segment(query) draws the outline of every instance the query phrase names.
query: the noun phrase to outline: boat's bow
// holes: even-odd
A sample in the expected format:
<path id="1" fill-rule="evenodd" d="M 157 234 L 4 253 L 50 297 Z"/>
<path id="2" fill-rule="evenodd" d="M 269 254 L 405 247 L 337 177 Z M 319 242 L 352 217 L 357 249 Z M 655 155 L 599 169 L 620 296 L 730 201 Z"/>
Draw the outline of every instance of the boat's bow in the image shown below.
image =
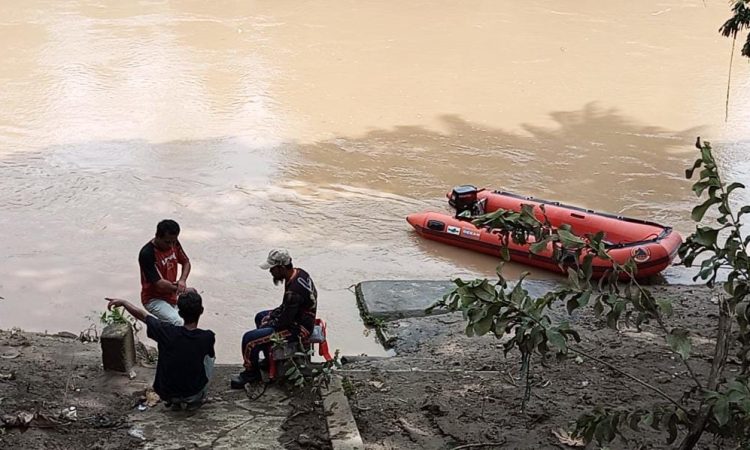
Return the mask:
<path id="1" fill-rule="evenodd" d="M 427 215 L 428 214 L 423 212 L 421 213 L 417 213 L 409 214 L 406 218 L 407 222 L 416 230 L 419 232 L 423 229 Z"/>

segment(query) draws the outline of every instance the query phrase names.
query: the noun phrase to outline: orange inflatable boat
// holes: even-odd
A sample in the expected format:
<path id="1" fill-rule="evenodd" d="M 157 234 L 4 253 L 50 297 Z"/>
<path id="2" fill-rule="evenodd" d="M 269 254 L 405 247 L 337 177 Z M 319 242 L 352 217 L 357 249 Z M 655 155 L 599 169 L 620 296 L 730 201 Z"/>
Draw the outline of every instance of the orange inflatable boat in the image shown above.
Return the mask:
<path id="1" fill-rule="evenodd" d="M 475 227 L 468 218 L 457 218 L 458 214 L 468 211 L 472 216 L 502 209 L 520 211 L 522 204 L 533 205 L 537 217 L 541 220 L 543 215 L 539 205 L 544 205 L 546 215 L 553 227 L 568 223 L 576 235 L 583 236 L 601 231 L 605 232 L 605 239 L 608 243 L 608 254 L 615 262 L 624 263 L 631 257 L 638 267 L 637 278 L 643 278 L 657 274 L 670 265 L 682 241 L 681 236 L 669 227 L 641 220 L 597 212 L 555 202 L 526 197 L 507 192 L 478 189 L 471 185 L 456 186 L 448 195 L 450 205 L 456 209 L 456 216 L 437 212 L 427 212 L 411 214 L 406 219 L 422 237 L 444 243 L 492 255 L 499 256 L 501 248 L 500 237 L 489 229 Z M 559 265 L 552 257 L 552 247 L 539 254 L 532 254 L 529 249 L 531 242 L 521 245 L 511 242 L 508 247 L 512 261 L 561 273 Z M 597 258 L 593 262 L 593 277 L 600 277 L 613 266 L 610 261 Z"/>

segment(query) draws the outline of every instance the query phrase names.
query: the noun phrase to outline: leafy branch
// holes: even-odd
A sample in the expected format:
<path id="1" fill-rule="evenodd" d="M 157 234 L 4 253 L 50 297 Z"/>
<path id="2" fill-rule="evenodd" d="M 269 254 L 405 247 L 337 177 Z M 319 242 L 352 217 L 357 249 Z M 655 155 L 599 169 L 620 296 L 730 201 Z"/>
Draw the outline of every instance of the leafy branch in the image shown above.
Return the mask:
<path id="1" fill-rule="evenodd" d="M 106 326 L 114 324 L 129 324 L 133 329 L 133 331 L 137 333 L 141 329 L 139 322 L 121 307 L 116 307 L 109 310 L 102 312 L 99 317 L 99 321 Z"/>
<path id="2" fill-rule="evenodd" d="M 698 197 L 707 197 L 690 214 L 699 223 L 712 208 L 718 213 L 715 227 L 698 225 L 677 252 L 686 267 L 700 266 L 695 278 L 704 281 L 709 288 L 715 285 L 720 272 L 729 271 L 719 303 L 719 319 L 711 370 L 703 382 L 689 362 L 692 346 L 689 329 L 668 326 L 667 320 L 672 314 L 672 304 L 667 300 L 658 299 L 637 281 L 637 266 L 632 259 L 620 265 L 608 255 L 609 244 L 604 240 L 604 232 L 577 236 L 570 225 L 551 226 L 543 206 L 522 205 L 519 211 L 499 210 L 473 219 L 475 225 L 487 228 L 499 235 L 503 247 L 497 281 L 455 279 L 456 288 L 430 309 L 440 306 L 450 311 L 461 311 L 467 323 L 465 331 L 468 336 L 480 336 L 491 333 L 497 338 L 506 338 L 503 343 L 504 355 L 516 350 L 521 356 L 521 378 L 527 380 L 521 408 L 525 409 L 530 399 L 532 356 L 548 357 L 552 353 L 563 359 L 570 352 L 591 358 L 658 394 L 668 405 L 654 404 L 649 410 L 627 411 L 600 408 L 574 422 L 572 435 L 605 444 L 620 435 L 620 426 L 645 424 L 668 432 L 668 442 L 674 442 L 681 427 L 688 433 L 679 445 L 684 449 L 693 448 L 704 431 L 743 440 L 750 432 L 750 391 L 748 387 L 750 364 L 750 302 L 744 301 L 748 290 L 750 259 L 746 253 L 750 239 L 742 236 L 741 217 L 750 212 L 750 206 L 744 206 L 736 214 L 731 207 L 730 194 L 745 187 L 739 183 L 723 184 L 710 144 L 696 142 L 701 155 L 686 173 L 688 179 L 700 168 L 693 190 Z M 591 307 L 596 316 L 605 318 L 608 327 L 618 329 L 620 323 L 633 324 L 639 329 L 643 322 L 653 320 L 671 351 L 677 355 L 689 374 L 694 386 L 678 400 L 646 382 L 571 345 L 582 338 L 566 321 L 555 322 L 548 309 L 558 303 L 565 304 L 569 316 L 582 307 Z M 523 287 L 525 273 L 512 289 L 502 275 L 503 263 L 509 260 L 508 245 L 512 242 L 528 246 L 532 254 L 549 254 L 568 275 L 566 284 L 535 299 Z M 744 367 L 740 376 L 727 382 L 723 377 L 734 322 L 739 326 L 740 358 Z M 611 269 L 597 281 L 592 278 L 594 261 L 610 263 Z"/>
<path id="3" fill-rule="evenodd" d="M 303 351 L 296 352 L 289 358 L 283 359 L 281 368 L 284 372 L 283 376 L 294 388 L 299 389 L 309 386 L 311 393 L 320 395 L 323 389 L 327 389 L 330 383 L 334 370 L 341 367 L 339 349 L 336 350 L 334 356 L 330 361 L 326 361 L 322 363 L 316 363 L 310 362 L 315 353 L 311 345 Z M 280 349 L 284 350 L 289 342 L 283 337 L 275 333 L 271 336 L 272 350 Z M 299 344 L 300 348 L 305 348 L 300 339 Z"/>

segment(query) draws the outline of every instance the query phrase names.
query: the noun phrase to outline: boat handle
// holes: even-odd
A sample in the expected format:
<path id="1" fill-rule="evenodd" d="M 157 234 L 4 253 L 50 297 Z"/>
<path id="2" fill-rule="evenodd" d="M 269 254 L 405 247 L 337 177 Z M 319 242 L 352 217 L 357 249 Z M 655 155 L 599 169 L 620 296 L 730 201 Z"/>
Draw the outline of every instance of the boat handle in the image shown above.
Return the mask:
<path id="1" fill-rule="evenodd" d="M 573 213 L 571 213 L 571 216 L 575 218 L 581 219 L 585 219 L 585 216 L 581 214 Z"/>

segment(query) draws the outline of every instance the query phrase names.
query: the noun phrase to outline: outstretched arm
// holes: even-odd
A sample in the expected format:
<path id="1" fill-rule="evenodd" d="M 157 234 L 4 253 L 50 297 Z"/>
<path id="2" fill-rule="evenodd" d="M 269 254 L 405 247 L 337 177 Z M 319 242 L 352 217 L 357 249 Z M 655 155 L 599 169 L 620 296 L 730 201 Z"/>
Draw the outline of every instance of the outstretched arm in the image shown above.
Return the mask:
<path id="1" fill-rule="evenodd" d="M 113 298 L 105 298 L 108 302 L 107 308 L 110 310 L 114 307 L 122 306 L 134 317 L 139 320 L 144 322 L 148 314 L 145 310 L 137 307 L 131 303 L 126 300 Z"/>

